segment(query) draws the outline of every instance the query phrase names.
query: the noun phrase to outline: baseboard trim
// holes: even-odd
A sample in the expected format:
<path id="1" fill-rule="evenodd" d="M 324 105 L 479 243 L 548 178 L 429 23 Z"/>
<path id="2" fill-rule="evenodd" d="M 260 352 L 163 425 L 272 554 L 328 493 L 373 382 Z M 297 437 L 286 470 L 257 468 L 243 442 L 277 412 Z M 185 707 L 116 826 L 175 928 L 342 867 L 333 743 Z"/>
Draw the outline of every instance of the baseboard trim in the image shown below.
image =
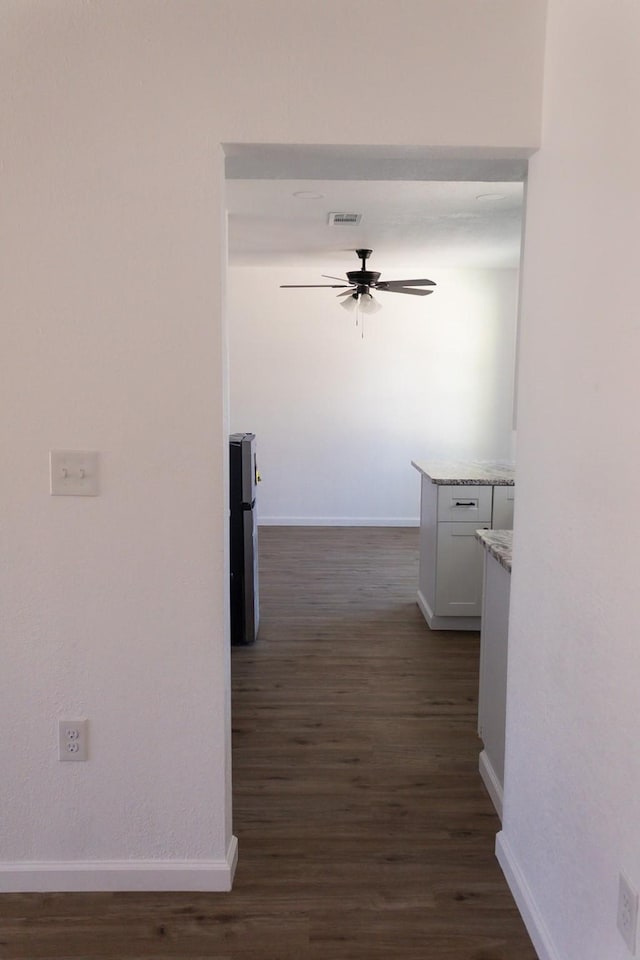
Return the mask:
<path id="1" fill-rule="evenodd" d="M 533 944 L 539 960 L 561 960 L 560 956 L 552 942 L 551 938 L 529 887 L 503 831 L 496 836 L 496 855 L 505 877 Z"/>
<path id="2" fill-rule="evenodd" d="M 0 893 L 104 892 L 227 892 L 231 890 L 238 857 L 237 838 L 232 836 L 225 859 L 205 860 L 165 861 L 161 860 L 6 862 L 0 862 Z"/>
<path id="3" fill-rule="evenodd" d="M 259 526 L 324 526 L 337 527 L 341 526 L 362 527 L 419 527 L 419 517 L 360 517 L 356 518 L 350 517 L 273 517 L 260 515 L 258 519 Z"/>
<path id="4" fill-rule="evenodd" d="M 435 630 L 480 631 L 481 617 L 474 617 L 436 616 L 431 609 L 429 604 L 421 590 L 417 590 L 417 603 L 430 629 Z"/>
<path id="5" fill-rule="evenodd" d="M 500 819 L 502 822 L 503 798 L 503 788 L 488 756 L 486 750 L 482 750 L 479 757 L 479 769 L 480 775 Z"/>

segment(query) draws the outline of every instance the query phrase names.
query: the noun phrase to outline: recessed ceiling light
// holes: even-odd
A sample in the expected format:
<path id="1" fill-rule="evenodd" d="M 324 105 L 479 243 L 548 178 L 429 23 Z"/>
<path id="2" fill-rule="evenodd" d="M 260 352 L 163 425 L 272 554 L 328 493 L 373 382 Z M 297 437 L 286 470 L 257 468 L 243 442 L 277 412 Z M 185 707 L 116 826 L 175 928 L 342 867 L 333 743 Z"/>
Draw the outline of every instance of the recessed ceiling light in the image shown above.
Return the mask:
<path id="1" fill-rule="evenodd" d="M 320 193 L 311 191 L 298 191 L 293 193 L 293 196 L 299 199 L 312 200 L 323 199 L 324 195 Z"/>
<path id="2" fill-rule="evenodd" d="M 506 199 L 506 195 L 498 193 L 487 193 L 476 196 L 476 199 L 480 201 L 497 201 L 501 200 Z"/>

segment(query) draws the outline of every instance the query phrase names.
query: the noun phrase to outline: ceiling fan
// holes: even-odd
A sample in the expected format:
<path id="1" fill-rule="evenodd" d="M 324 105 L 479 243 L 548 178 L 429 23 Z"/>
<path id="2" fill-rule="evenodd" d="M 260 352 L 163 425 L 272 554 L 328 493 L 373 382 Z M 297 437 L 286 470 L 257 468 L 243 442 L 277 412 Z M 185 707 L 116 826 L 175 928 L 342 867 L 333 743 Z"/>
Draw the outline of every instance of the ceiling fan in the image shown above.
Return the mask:
<path id="1" fill-rule="evenodd" d="M 306 285 L 294 284 L 281 285 L 282 288 L 312 288 L 321 287 L 345 290 L 336 296 L 344 298 L 342 306 L 351 308 L 357 305 L 367 312 L 373 312 L 379 308 L 379 304 L 373 300 L 372 291 L 382 291 L 406 294 L 417 296 L 425 296 L 433 293 L 433 289 L 412 289 L 416 287 L 434 287 L 436 283 L 428 279 L 414 279 L 381 281 L 379 272 L 367 270 L 366 262 L 372 253 L 370 249 L 357 249 L 355 253 L 361 261 L 361 269 L 346 272 L 346 282 L 340 278 L 327 275 L 321 275 L 326 278 L 341 281 L 333 284 L 310 284 Z"/>

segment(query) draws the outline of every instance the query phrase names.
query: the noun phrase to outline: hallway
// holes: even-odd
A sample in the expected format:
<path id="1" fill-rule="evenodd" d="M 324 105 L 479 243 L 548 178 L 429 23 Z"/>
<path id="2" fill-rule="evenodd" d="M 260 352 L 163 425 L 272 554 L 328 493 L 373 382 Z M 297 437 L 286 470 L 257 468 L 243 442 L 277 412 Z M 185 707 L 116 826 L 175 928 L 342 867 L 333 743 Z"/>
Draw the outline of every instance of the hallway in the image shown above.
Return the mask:
<path id="1" fill-rule="evenodd" d="M 241 848 L 234 895 L 253 916 L 252 924 L 262 946 L 236 955 L 257 958 L 304 957 L 346 960 L 534 960 L 535 955 L 492 851 L 500 825 L 477 772 L 480 743 L 476 735 L 478 634 L 430 633 L 415 604 L 417 529 L 265 527 L 260 530 L 262 617 L 260 638 L 255 647 L 233 649 L 235 828 Z"/>

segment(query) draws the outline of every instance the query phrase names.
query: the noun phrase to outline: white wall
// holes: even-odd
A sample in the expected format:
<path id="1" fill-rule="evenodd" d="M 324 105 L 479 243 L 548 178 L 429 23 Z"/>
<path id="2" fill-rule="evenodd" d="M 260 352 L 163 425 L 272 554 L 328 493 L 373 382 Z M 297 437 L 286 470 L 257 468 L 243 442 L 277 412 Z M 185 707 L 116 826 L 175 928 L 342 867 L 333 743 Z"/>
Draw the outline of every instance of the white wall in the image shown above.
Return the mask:
<path id="1" fill-rule="evenodd" d="M 3 3 L 2 89 L 9 94 L 3 132 L 2 355 L 2 470 L 2 690 L 0 888 L 228 885 L 229 790 L 223 774 L 229 727 L 224 575 L 223 530 L 222 330 L 212 320 L 220 312 L 222 211 L 215 195 L 222 183 L 222 152 L 209 139 L 211 92 L 196 19 L 182 16 L 180 4 Z M 48 452 L 52 447 L 101 451 L 101 495 L 95 500 L 48 496 Z M 89 717 L 90 759 L 86 764 L 58 763 L 57 720 Z"/>
<path id="2" fill-rule="evenodd" d="M 419 515 L 419 476 L 409 463 L 413 459 L 458 458 L 505 459 L 509 456 L 512 420 L 517 270 L 427 270 L 438 285 L 433 295 L 422 299 L 379 293 L 382 311 L 365 319 L 364 340 L 352 314 L 341 308 L 332 290 L 280 290 L 280 283 L 314 283 L 323 269 L 231 267 L 228 288 L 230 403 L 231 429 L 256 431 L 263 482 L 259 490 L 260 522 L 306 523 L 415 524 Z M 424 265 L 396 268 L 389 277 L 424 275 Z"/>
<path id="3" fill-rule="evenodd" d="M 0 87 L 4 96 L 0 251 L 2 507 L 2 677 L 0 759 L 0 890 L 227 886 L 232 873 L 228 656 L 226 620 L 226 433 L 223 362 L 223 184 L 220 144 L 226 142 L 434 144 L 513 149 L 524 155 L 538 144 L 544 2 L 496 0 L 470 5 L 464 0 L 370 0 L 358 26 L 357 48 L 376 50 L 375 57 L 355 57 L 342 1 L 246 0 L 5 0 L 0 7 Z M 51 498 L 48 493 L 48 449 L 96 448 L 102 455 L 102 494 L 96 500 Z M 67 716 L 90 718 L 90 761 L 85 764 L 59 764 L 56 758 L 56 723 Z M 375 124 L 362 105 L 364 90 L 375 106 Z"/>
<path id="4" fill-rule="evenodd" d="M 639 521 L 636 486 L 640 470 L 638 431 L 640 338 L 637 279 L 640 200 L 637 159 L 640 148 L 638 41 L 640 34 L 640 7 L 625 0 L 551 0 L 549 7 L 542 149 L 530 166 L 523 300 L 518 446 L 518 477 L 511 618 L 506 784 L 501 854 L 525 908 L 537 919 L 541 956 L 562 960 L 625 960 L 630 954 L 615 928 L 619 870 L 640 888 L 640 650 L 637 613 Z"/>

